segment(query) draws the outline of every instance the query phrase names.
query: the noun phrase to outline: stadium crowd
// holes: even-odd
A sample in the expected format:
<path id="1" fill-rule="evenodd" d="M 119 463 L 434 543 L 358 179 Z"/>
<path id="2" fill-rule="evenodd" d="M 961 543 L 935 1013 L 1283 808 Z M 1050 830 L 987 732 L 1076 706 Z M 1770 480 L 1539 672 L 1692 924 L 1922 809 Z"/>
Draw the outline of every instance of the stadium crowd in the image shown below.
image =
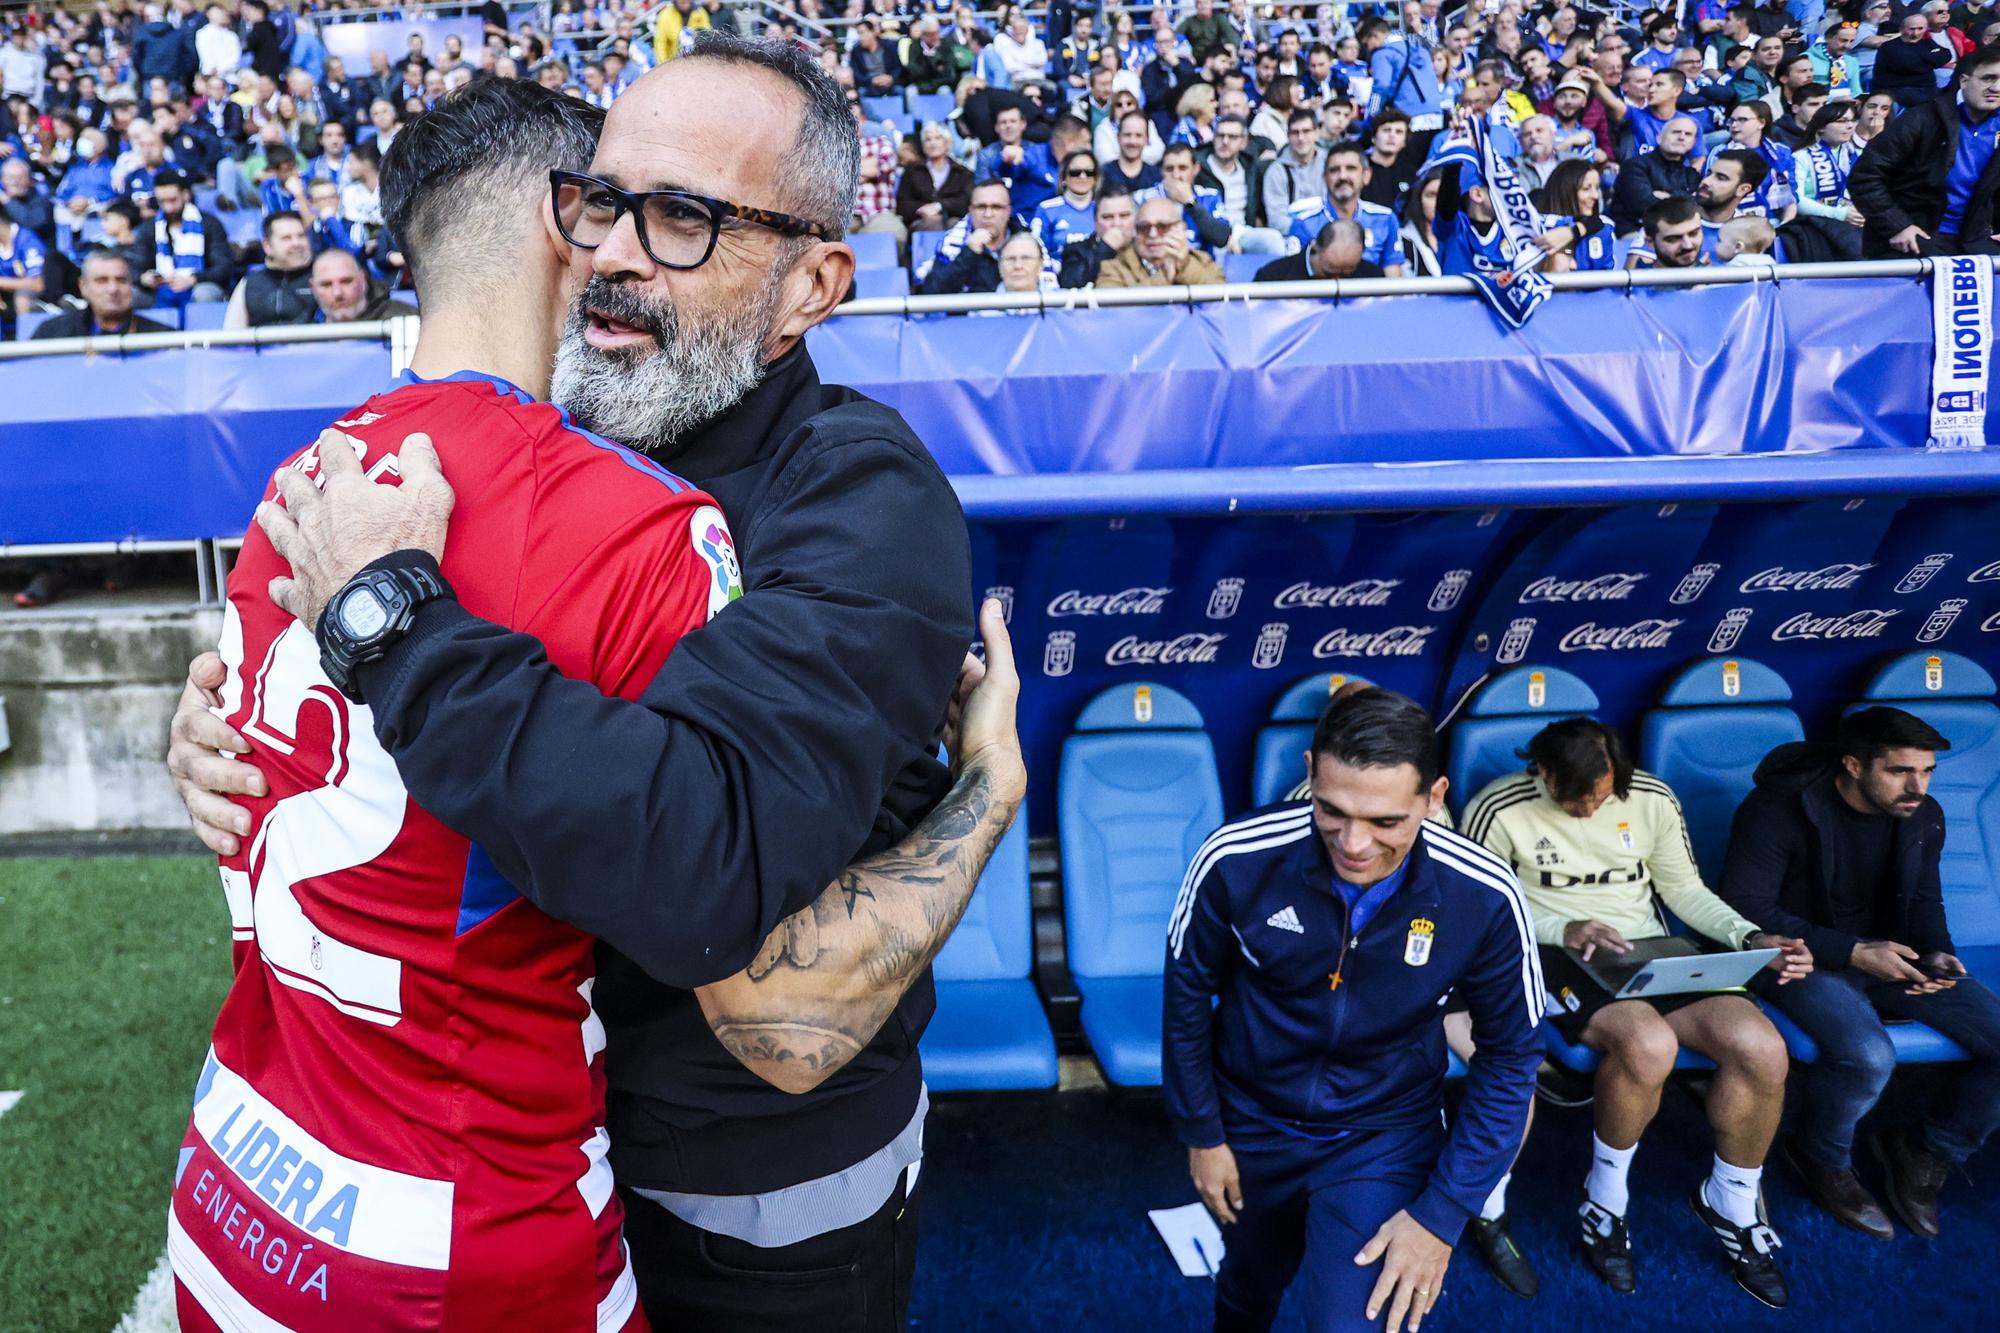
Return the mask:
<path id="1" fill-rule="evenodd" d="M 865 153 L 852 228 L 896 236 L 918 291 L 933 294 L 1220 281 L 1228 255 L 1268 257 L 1233 274 L 1267 279 L 1479 272 L 1500 265 L 1503 237 L 1478 155 L 1459 150 L 1477 121 L 1536 193 L 1545 271 L 1823 260 L 1990 249 L 2000 58 L 1986 54 L 2000 15 L 1990 3 L 1798 0 L 1590 10 L 1561 0 L 1308 6 L 1208 0 L 1146 10 L 1069 3 L 982 11 L 943 0 L 805 0 L 782 14 L 749 4 L 560 1 L 519 22 L 498 2 L 477 7 L 483 44 L 411 33 L 399 50 L 369 43 L 365 71 L 329 54 L 321 27 L 340 22 L 348 0 L 295 10 L 291 0 L 100 0 L 90 11 L 35 5 L 5 16 L 0 72 L 8 119 L 0 129 L 0 277 L 7 337 L 19 312 L 67 308 L 42 336 L 176 326 L 189 303 L 226 302 L 228 327 L 380 315 L 386 291 L 410 285 L 378 200 L 380 155 L 409 121 L 472 79 L 524 76 L 606 107 L 645 70 L 678 54 L 685 34 L 725 25 L 805 43 L 848 90 Z M 329 306 L 314 295 L 313 259 L 332 248 L 354 256 L 369 291 Z"/>

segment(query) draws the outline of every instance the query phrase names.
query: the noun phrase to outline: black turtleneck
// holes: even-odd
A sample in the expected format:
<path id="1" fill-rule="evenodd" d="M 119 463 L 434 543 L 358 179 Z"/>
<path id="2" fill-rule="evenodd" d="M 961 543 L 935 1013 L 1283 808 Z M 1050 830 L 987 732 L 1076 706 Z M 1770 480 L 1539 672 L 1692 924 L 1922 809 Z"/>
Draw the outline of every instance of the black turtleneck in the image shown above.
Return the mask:
<path id="1" fill-rule="evenodd" d="M 861 1056 L 811 1094 L 787 1096 L 750 1074 L 714 1040 L 689 989 L 740 971 L 778 921 L 811 902 L 853 858 L 893 846 L 944 792 L 948 774 L 932 757 L 936 731 L 972 632 L 970 555 L 962 513 L 945 477 L 898 413 L 847 388 L 822 384 L 803 345 L 780 357 L 740 404 L 655 460 L 709 492 L 731 521 L 748 592 L 680 644 L 638 703 L 619 702 L 559 675 L 533 639 L 471 616 L 453 600 L 425 605 L 409 635 L 360 674 L 377 730 L 414 800 L 481 846 L 525 897 L 604 940 L 594 1000 L 607 1030 L 614 1163 L 624 1184 L 713 1195 L 765 1192 L 845 1169 L 882 1146 L 910 1120 L 921 1086 L 915 1047 L 935 1004 L 927 973 Z M 507 773 L 509 782 L 471 782 L 477 773 Z"/>

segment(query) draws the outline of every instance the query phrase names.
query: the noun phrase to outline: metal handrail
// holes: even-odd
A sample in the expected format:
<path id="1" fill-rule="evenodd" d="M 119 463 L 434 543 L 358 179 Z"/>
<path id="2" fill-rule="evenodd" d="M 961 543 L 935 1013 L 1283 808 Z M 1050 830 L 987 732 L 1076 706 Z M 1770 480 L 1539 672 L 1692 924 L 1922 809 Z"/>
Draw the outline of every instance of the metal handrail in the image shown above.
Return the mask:
<path id="1" fill-rule="evenodd" d="M 1477 289 L 1468 277 L 1370 278 L 1108 289 L 1094 288 L 1012 293 L 855 299 L 838 307 L 836 317 L 899 316 L 1004 311 L 1053 313 L 1070 310 L 1193 305 L 1280 299 L 1339 300 L 1394 296 L 1475 295 Z M 1557 291 L 1688 287 L 1765 282 L 1927 277 L 1934 267 L 1930 259 L 1915 258 L 1834 263 L 1792 264 L 1756 268 L 1727 266 L 1681 270 L 1657 268 L 1549 275 L 1550 283 Z M 0 360 L 80 353 L 118 355 L 183 347 L 257 346 L 338 341 L 391 341 L 397 320 L 326 325 L 277 326 L 240 330 L 150 333 L 0 344 Z"/>

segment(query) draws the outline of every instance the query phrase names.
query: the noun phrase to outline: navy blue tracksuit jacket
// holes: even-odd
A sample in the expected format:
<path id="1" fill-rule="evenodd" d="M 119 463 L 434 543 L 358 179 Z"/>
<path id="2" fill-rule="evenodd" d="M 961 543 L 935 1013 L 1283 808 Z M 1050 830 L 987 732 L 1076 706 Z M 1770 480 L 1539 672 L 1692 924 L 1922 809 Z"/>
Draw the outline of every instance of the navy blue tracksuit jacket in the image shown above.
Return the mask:
<path id="1" fill-rule="evenodd" d="M 1171 918 L 1164 986 L 1164 1079 L 1167 1110 L 1183 1143 L 1193 1147 L 1224 1143 L 1232 1129 L 1275 1125 L 1314 1139 L 1351 1131 L 1434 1127 L 1440 1114 L 1448 1053 L 1441 1023 L 1452 991 L 1469 1007 L 1477 1047 L 1462 1104 L 1427 1189 L 1409 1208 L 1413 1217 L 1439 1238 L 1454 1242 L 1512 1162 L 1520 1141 L 1543 1048 L 1536 1032 L 1546 1002 L 1528 907 L 1511 869 L 1482 846 L 1427 822 L 1411 851 L 1402 885 L 1354 935 L 1307 802 L 1270 807 L 1223 826 L 1199 849 Z"/>

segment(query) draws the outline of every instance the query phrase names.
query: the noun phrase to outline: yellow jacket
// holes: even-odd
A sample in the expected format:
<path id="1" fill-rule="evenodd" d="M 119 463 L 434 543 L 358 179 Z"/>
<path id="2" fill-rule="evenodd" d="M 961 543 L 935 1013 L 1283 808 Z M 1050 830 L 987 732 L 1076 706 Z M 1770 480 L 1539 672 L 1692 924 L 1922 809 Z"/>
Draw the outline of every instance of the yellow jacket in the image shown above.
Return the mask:
<path id="1" fill-rule="evenodd" d="M 670 3 L 660 10 L 655 32 L 654 47 L 658 61 L 663 63 L 678 56 L 683 30 L 696 31 L 712 28 L 709 11 L 699 4 L 693 5 L 685 18 L 677 7 Z"/>

